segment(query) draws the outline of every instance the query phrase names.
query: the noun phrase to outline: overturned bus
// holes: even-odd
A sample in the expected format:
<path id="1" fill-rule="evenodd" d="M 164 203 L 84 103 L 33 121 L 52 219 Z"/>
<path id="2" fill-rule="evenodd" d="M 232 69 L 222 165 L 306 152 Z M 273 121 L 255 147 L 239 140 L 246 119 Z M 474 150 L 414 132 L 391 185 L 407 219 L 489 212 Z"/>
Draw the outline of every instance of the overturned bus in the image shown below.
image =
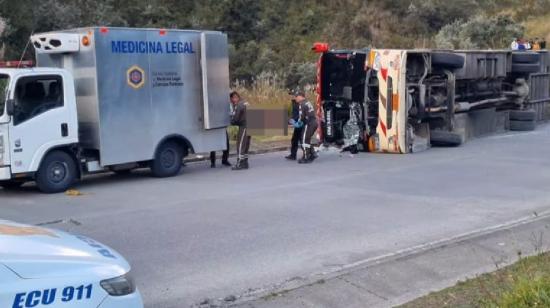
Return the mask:
<path id="1" fill-rule="evenodd" d="M 394 50 L 386 49 L 358 50 L 329 50 L 328 44 L 316 43 L 313 50 L 321 54 L 318 64 L 317 110 L 320 121 L 319 135 L 321 143 L 327 146 L 336 146 L 353 152 L 364 151 L 387 153 L 408 153 L 422 151 L 433 145 L 457 146 L 471 138 L 506 130 L 533 131 L 537 123 L 545 119 L 544 111 L 550 99 L 550 57 L 548 52 L 476 51 Z"/>

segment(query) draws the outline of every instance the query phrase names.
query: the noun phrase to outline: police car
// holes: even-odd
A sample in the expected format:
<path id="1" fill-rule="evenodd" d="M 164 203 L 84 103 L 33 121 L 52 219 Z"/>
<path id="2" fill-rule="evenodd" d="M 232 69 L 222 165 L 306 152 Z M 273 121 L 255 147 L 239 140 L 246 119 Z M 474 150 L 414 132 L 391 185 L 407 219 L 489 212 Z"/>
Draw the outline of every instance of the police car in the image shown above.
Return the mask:
<path id="1" fill-rule="evenodd" d="M 54 308 L 82 307 L 99 308 L 143 308 L 142 299 L 129 273 L 131 267 L 124 258 L 112 249 L 87 237 L 45 228 L 20 224 L 0 219 L 0 308 L 11 308 L 45 307 Z"/>

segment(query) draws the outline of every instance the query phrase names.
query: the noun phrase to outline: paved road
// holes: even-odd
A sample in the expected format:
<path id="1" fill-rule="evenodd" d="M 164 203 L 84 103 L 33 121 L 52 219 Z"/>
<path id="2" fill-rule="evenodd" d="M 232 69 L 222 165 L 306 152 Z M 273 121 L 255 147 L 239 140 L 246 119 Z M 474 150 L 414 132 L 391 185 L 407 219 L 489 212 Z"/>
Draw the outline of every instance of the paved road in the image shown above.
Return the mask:
<path id="1" fill-rule="evenodd" d="M 550 209 L 550 125 L 530 133 L 500 135 L 472 141 L 460 148 L 438 148 L 412 155 L 386 155 L 362 154 L 354 156 L 325 153 L 313 165 L 301 166 L 282 160 L 283 152 L 252 157 L 250 170 L 236 173 L 222 168 L 210 169 L 206 163 L 188 165 L 180 177 L 159 180 L 147 177 L 145 171 L 126 176 L 104 175 L 91 177 L 78 187 L 85 195 L 77 197 L 38 194 L 31 186 L 15 192 L 0 191 L 0 217 L 33 224 L 64 220 L 51 226 L 88 235 L 114 247 L 129 259 L 148 307 L 185 307 L 207 298 L 223 298 L 228 295 L 238 295 L 304 277 L 335 271 L 352 264 L 414 246 L 455 236 Z"/>

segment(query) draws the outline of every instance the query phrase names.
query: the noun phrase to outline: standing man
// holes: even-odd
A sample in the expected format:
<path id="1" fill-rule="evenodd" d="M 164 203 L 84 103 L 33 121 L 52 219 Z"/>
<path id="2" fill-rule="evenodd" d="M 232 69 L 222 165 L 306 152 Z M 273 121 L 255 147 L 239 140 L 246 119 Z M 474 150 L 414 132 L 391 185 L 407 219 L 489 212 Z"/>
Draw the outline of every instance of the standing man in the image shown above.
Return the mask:
<path id="1" fill-rule="evenodd" d="M 292 115 L 290 121 L 289 119 L 289 124 L 293 126 L 293 133 L 291 141 L 291 146 L 290 155 L 284 157 L 289 160 L 297 160 L 297 154 L 298 148 L 302 135 L 302 127 L 298 124 L 300 119 L 299 106 L 298 102 L 294 99 L 292 99 Z"/>
<path id="2" fill-rule="evenodd" d="M 236 165 L 231 170 L 241 170 L 249 168 L 248 161 L 248 152 L 250 144 L 250 137 L 247 133 L 247 124 L 246 120 L 247 114 L 247 109 L 248 103 L 242 100 L 239 94 L 235 91 L 230 94 L 230 99 L 232 106 L 231 124 L 239 127 L 236 143 L 237 155 L 237 161 Z"/>
<path id="3" fill-rule="evenodd" d="M 304 91 L 300 90 L 296 90 L 294 93 L 294 98 L 299 105 L 299 120 L 297 124 L 299 127 L 303 126 L 302 130 L 302 144 L 303 156 L 298 162 L 301 164 L 311 163 L 316 157 L 313 146 L 311 144 L 311 140 L 318 127 L 316 115 L 315 110 L 313 104 L 306 99 Z"/>

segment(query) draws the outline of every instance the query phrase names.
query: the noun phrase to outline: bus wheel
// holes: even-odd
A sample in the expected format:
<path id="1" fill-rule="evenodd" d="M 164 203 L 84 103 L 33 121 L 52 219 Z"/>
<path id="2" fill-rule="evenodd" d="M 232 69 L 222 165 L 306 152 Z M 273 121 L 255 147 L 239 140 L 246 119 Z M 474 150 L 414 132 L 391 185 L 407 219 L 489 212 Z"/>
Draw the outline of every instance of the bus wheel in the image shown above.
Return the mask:
<path id="1" fill-rule="evenodd" d="M 433 52 L 432 55 L 432 66 L 437 67 L 437 66 L 442 67 L 454 69 L 460 69 L 464 67 L 465 63 L 465 58 L 460 55 L 452 53 L 440 52 Z"/>
<path id="2" fill-rule="evenodd" d="M 533 110 L 511 110 L 510 113 L 510 120 L 517 121 L 535 121 L 537 115 L 535 111 Z"/>
<path id="3" fill-rule="evenodd" d="M 457 133 L 441 130 L 433 130 L 431 131 L 430 132 L 430 141 L 433 146 L 445 146 L 456 147 L 461 145 L 463 141 L 461 135 Z"/>
<path id="4" fill-rule="evenodd" d="M 40 167 L 37 172 L 35 178 L 38 189 L 45 193 L 57 193 L 66 191 L 77 179 L 77 167 L 73 158 L 68 154 L 62 151 L 53 151 L 46 156 L 42 162 Z"/>
<path id="5" fill-rule="evenodd" d="M 534 121 L 525 121 L 511 120 L 510 123 L 510 130 L 515 131 L 532 131 L 536 129 L 536 122 Z"/>

